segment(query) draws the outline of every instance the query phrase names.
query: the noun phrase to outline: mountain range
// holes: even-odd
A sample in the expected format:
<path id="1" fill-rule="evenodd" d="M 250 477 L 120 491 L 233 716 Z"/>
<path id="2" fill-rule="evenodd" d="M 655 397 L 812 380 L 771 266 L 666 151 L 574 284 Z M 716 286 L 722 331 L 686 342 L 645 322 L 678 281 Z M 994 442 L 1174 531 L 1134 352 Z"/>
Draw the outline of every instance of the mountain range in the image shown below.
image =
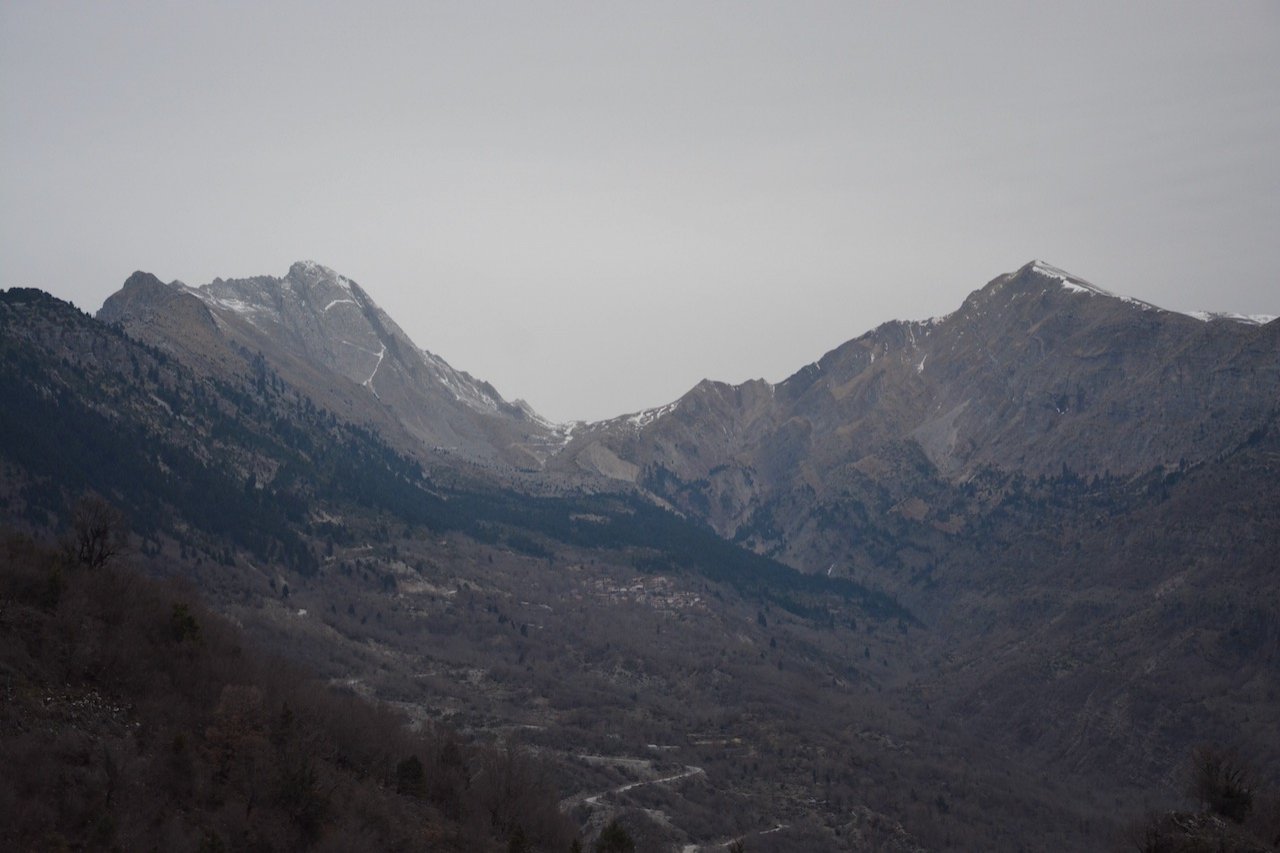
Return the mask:
<path id="1" fill-rule="evenodd" d="M 642 468 L 660 466 L 697 475 L 742 456 L 770 455 L 805 431 L 822 466 L 871 454 L 889 441 L 912 440 L 949 479 L 964 479 L 984 465 L 1040 475 L 1067 466 L 1084 473 L 1129 472 L 1200 458 L 1247 434 L 1275 398 L 1274 326 L 1268 317 L 1176 313 L 1107 291 L 1040 261 L 1033 262 L 976 290 L 953 314 L 921 322 L 891 322 L 850 341 L 775 385 L 759 380 L 732 387 L 708 379 L 668 406 L 597 423 L 551 424 L 522 401 L 508 402 L 493 388 L 414 344 L 357 283 L 311 261 L 295 263 L 285 276 L 215 281 L 196 289 L 135 272 L 98 312 L 98 318 L 209 370 L 235 369 L 235 355 L 264 358 L 287 379 L 343 411 L 369 418 L 385 413 L 419 447 L 529 468 L 580 469 L 632 481 Z M 697 433 L 701 468 L 680 456 L 680 426 Z M 1140 425 L 1116 444 L 1113 424 Z M 1229 420 L 1205 429 L 1209 415 Z"/>
<path id="2" fill-rule="evenodd" d="M 1039 260 L 981 286 L 945 318 L 888 322 L 832 350 L 779 383 L 703 381 L 670 405 L 594 423 L 554 424 L 414 343 L 356 282 L 313 262 L 296 262 L 285 276 L 215 281 L 196 288 L 135 272 L 92 319 L 42 293 L 14 289 L 0 296 L 6 413 L 0 419 L 4 518 L 19 529 L 56 534 L 75 495 L 91 489 L 127 510 L 149 572 L 182 575 L 258 638 L 381 700 L 484 737 L 519 729 L 558 764 L 564 801 L 588 834 L 618 814 L 651 849 L 695 849 L 743 836 L 752 849 L 1097 849 L 1149 803 L 1177 801 L 1181 763 L 1195 743 L 1224 742 L 1252 756 L 1263 778 L 1280 783 L 1280 582 L 1280 323 L 1271 318 L 1181 314 L 1112 293 Z M 602 786 L 636 793 L 586 797 L 593 779 Z"/>

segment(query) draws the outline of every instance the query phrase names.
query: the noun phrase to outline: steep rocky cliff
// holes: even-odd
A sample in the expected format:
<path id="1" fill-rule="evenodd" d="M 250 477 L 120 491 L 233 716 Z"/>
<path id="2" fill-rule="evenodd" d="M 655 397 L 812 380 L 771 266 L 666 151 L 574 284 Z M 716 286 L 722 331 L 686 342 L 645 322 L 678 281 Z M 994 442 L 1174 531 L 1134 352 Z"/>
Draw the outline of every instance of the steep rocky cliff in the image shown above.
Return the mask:
<path id="1" fill-rule="evenodd" d="M 219 279 L 198 288 L 163 283 L 147 273 L 136 273 L 102 306 L 98 319 L 121 325 L 127 332 L 208 370 L 260 371 L 254 361 L 269 364 L 285 379 L 336 413 L 378 426 L 406 450 L 438 450 L 465 459 L 536 469 L 550 448 L 559 446 L 552 426 L 523 404 L 507 402 L 492 386 L 450 366 L 444 359 L 417 346 L 358 284 L 317 263 L 296 262 L 283 278 L 266 276 L 229 280 Z"/>

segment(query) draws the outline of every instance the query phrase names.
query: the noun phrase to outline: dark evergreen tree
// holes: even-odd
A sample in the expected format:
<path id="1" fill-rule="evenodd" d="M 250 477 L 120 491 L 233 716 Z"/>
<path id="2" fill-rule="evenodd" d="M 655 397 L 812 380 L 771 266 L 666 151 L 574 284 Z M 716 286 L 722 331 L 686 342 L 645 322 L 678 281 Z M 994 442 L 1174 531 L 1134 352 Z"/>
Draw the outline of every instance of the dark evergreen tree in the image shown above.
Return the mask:
<path id="1" fill-rule="evenodd" d="M 616 819 L 604 827 L 594 846 L 595 853 L 635 853 L 635 844 L 631 837 Z"/>

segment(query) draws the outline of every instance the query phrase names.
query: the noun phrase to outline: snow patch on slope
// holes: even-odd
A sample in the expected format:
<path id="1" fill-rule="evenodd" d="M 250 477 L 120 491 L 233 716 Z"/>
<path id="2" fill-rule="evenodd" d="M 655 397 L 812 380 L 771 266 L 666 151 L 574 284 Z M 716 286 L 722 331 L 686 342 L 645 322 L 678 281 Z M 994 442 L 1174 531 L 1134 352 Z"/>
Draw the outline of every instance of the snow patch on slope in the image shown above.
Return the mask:
<path id="1" fill-rule="evenodd" d="M 498 402 L 468 375 L 454 369 L 444 360 L 425 350 L 419 350 L 420 355 L 434 378 L 447 388 L 456 400 L 474 409 L 484 412 L 497 412 L 499 408 Z"/>
<path id="2" fill-rule="evenodd" d="M 252 325 L 261 328 L 267 328 L 281 322 L 281 316 L 275 305 L 261 301 L 252 301 L 241 297 L 247 295 L 234 291 L 220 294 L 211 289 L 224 283 L 219 279 L 210 284 L 194 288 L 188 288 L 188 292 L 192 293 L 211 308 L 223 310 L 241 317 Z"/>
<path id="3" fill-rule="evenodd" d="M 1158 306 L 1135 298 L 1115 294 L 1043 261 L 1036 260 L 1031 263 L 1031 271 L 1048 278 L 1058 281 L 1064 290 L 1089 296 L 1098 295 L 1114 298 L 1139 307 L 1144 310 L 1164 311 Z"/>
<path id="4" fill-rule="evenodd" d="M 1203 322 L 1209 322 L 1215 320 L 1223 320 L 1251 325 L 1265 325 L 1277 319 L 1276 315 L 1258 314 L 1247 315 L 1230 312 L 1190 312 L 1186 315 Z"/>
<path id="5" fill-rule="evenodd" d="M 352 293 L 352 282 L 332 269 L 311 260 L 305 260 L 294 263 L 291 267 L 285 281 L 295 278 L 301 278 L 308 284 L 329 283 L 345 291 L 349 294 Z"/>
<path id="6" fill-rule="evenodd" d="M 1145 310 L 1166 311 L 1150 303 L 1130 297 L 1118 295 L 1106 290 L 1043 261 L 1037 260 L 1031 263 L 1032 271 L 1049 278 L 1057 280 L 1064 289 L 1070 292 L 1091 295 L 1103 295 L 1136 305 Z M 1245 315 L 1232 312 L 1208 312 L 1199 311 L 1185 313 L 1185 315 L 1204 322 L 1222 320 L 1252 325 L 1264 325 L 1276 319 L 1276 315 L 1260 314 Z"/>
<path id="7" fill-rule="evenodd" d="M 642 411 L 626 417 L 627 422 L 633 426 L 637 430 L 642 429 L 650 424 L 675 410 L 679 404 L 679 400 L 667 405 Z"/>
<path id="8" fill-rule="evenodd" d="M 1115 294 L 1073 275 L 1059 268 L 1039 260 L 1035 260 L 1032 264 L 1032 271 L 1041 275 L 1058 281 L 1062 287 L 1070 292 L 1103 295 L 1115 298 Z"/>
<path id="9" fill-rule="evenodd" d="M 369 388 L 376 398 L 378 398 L 377 392 L 373 385 L 373 381 L 378 371 L 381 366 L 386 354 L 387 348 L 384 342 L 377 354 L 377 361 L 371 374 L 365 381 L 363 385 Z"/>
<path id="10" fill-rule="evenodd" d="M 351 347 L 356 350 L 374 357 L 377 359 L 372 371 L 367 379 L 360 384 L 368 388 L 374 394 L 375 398 L 381 399 L 373 385 L 373 381 L 379 370 L 385 357 L 387 350 L 386 343 L 381 343 L 379 352 L 374 352 L 351 342 L 346 340 L 340 340 L 339 343 Z"/>
<path id="11" fill-rule="evenodd" d="M 231 298 L 220 298 L 200 292 L 201 296 L 205 297 L 205 301 L 240 315 L 269 314 L 275 313 L 265 306 L 253 304 L 245 301 Z"/>

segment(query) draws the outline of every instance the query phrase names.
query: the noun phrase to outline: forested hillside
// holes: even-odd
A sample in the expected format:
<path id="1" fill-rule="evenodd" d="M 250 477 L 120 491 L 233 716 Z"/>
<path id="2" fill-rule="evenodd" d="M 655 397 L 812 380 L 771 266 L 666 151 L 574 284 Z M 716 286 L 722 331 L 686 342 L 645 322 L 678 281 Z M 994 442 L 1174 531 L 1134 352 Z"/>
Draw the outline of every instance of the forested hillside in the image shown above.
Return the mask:
<path id="1" fill-rule="evenodd" d="M 78 849 L 196 851 L 243 850 L 569 850 L 577 832 L 561 814 L 543 768 L 519 751 L 466 744 L 447 728 L 421 727 L 410 733 L 403 717 L 317 685 L 306 671 L 269 654 L 200 603 L 200 595 L 188 585 L 148 581 L 116 560 L 95 567 L 13 536 L 0 545 L 0 662 L 5 700 L 0 709 L 0 844 L 10 850 Z"/>

